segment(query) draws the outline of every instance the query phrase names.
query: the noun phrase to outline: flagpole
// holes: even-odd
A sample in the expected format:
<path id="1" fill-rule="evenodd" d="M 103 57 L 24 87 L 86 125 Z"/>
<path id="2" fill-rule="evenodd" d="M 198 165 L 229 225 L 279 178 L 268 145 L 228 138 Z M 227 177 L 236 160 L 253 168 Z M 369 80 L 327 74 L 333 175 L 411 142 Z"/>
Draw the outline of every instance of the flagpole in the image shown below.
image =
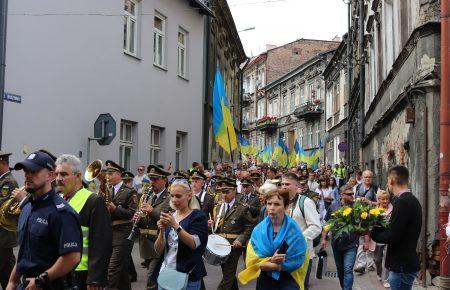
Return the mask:
<path id="1" fill-rule="evenodd" d="M 228 126 L 227 128 L 227 132 L 229 145 L 231 160 L 234 166 L 234 159 L 232 154 L 231 143 L 229 132 Z"/>

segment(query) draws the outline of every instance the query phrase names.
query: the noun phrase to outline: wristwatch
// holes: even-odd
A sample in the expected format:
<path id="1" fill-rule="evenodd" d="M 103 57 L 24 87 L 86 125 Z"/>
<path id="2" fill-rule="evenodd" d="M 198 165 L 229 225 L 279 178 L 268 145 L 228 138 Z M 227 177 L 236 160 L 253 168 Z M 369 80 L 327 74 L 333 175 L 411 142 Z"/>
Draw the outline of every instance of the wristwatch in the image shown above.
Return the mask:
<path id="1" fill-rule="evenodd" d="M 177 233 L 180 233 L 183 229 L 180 224 L 179 226 L 176 230 Z"/>
<path id="2" fill-rule="evenodd" d="M 39 288 L 44 288 L 45 285 L 50 281 L 49 278 L 48 272 L 43 272 L 43 273 L 36 277 L 35 280 L 35 285 Z"/>

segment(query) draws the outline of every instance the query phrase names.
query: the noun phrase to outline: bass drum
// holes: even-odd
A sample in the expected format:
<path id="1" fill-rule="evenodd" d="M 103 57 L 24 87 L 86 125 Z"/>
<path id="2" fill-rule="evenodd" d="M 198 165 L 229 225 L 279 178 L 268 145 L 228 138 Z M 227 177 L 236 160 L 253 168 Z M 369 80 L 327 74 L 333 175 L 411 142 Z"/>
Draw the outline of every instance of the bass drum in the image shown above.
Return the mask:
<path id="1" fill-rule="evenodd" d="M 203 256 L 204 260 L 210 265 L 219 266 L 224 263 L 225 263 L 229 256 L 231 252 L 231 244 L 224 238 L 215 234 L 211 234 L 213 235 L 209 235 L 207 244 L 205 252 Z"/>

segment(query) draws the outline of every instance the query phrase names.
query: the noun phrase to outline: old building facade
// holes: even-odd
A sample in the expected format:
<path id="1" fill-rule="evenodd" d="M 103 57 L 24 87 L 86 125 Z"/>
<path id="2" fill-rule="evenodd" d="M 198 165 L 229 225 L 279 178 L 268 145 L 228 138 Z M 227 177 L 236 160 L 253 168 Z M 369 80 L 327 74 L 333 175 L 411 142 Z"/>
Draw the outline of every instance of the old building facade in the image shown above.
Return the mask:
<path id="1" fill-rule="evenodd" d="M 306 100 L 311 100 L 311 93 L 316 91 L 310 81 L 304 84 L 303 91 L 300 87 L 291 88 L 292 84 L 287 88 L 284 96 L 278 92 L 279 96 L 275 97 L 275 87 L 279 88 L 282 82 L 285 87 L 291 80 L 293 71 L 300 72 L 302 65 L 314 59 L 323 52 L 335 49 L 339 43 L 334 41 L 299 39 L 295 41 L 279 47 L 271 48 L 251 60 L 244 70 L 243 81 L 244 94 L 243 111 L 243 127 L 252 144 L 257 145 L 261 150 L 264 146 L 275 143 L 281 133 L 288 140 L 294 140 L 295 136 L 299 138 L 302 134 L 301 130 L 294 131 L 290 130 L 297 125 L 290 124 L 298 120 L 293 114 L 297 106 L 306 105 Z M 305 140 L 309 138 L 307 128 L 302 128 Z M 313 148 L 312 140 L 306 148 Z M 317 131 L 317 127 L 311 128 L 311 132 Z M 321 94 L 323 94 L 323 83 L 321 85 Z M 298 81 L 293 81 L 296 86 Z"/>

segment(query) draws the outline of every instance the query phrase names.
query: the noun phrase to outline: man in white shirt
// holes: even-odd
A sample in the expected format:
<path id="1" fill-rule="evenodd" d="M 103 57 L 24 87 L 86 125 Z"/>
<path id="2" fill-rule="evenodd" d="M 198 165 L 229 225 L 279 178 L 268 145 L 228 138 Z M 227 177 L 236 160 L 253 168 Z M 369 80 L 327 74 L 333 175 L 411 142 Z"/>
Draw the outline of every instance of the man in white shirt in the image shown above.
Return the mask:
<path id="1" fill-rule="evenodd" d="M 309 278 L 311 270 L 312 259 L 315 255 L 314 253 L 313 240 L 321 234 L 322 227 L 320 221 L 320 216 L 317 210 L 315 202 L 305 195 L 302 196 L 298 193 L 300 186 L 298 178 L 295 174 L 290 172 L 283 174 L 281 184 L 282 189 L 287 190 L 290 196 L 289 215 L 296 221 L 302 232 L 306 240 L 310 256 L 310 261 L 307 274 L 305 278 L 304 290 L 309 290 Z"/>

